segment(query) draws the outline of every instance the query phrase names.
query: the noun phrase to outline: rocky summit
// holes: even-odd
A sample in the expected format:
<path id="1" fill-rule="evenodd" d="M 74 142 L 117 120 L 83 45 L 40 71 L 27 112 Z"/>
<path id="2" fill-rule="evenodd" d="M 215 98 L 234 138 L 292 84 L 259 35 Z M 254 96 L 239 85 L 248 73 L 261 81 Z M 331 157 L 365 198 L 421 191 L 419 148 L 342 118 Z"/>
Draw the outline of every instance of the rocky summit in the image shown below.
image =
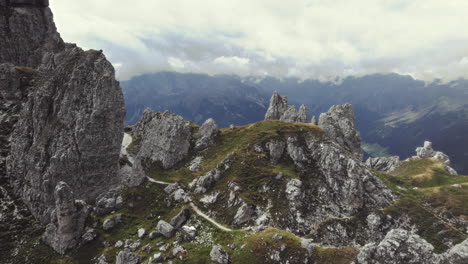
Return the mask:
<path id="1" fill-rule="evenodd" d="M 275 91 L 263 122 L 220 129 L 214 119 L 208 118 L 200 127 L 169 111 L 157 112 L 146 108 L 136 125 L 123 128 L 125 110 L 121 90 L 114 76 L 114 70 L 101 51 L 85 51 L 73 44 L 64 44 L 55 28 L 48 1 L 0 0 L 1 12 L 0 93 L 0 249 L 3 254 L 0 263 L 94 263 L 98 264 L 181 263 L 399 263 L 468 263 L 468 177 L 455 173 L 446 154 L 433 150 L 430 141 L 416 150 L 417 156 L 402 161 L 398 156 L 370 158 L 364 164 L 359 133 L 356 128 L 354 110 L 350 104 L 335 105 L 317 119 L 309 117 L 308 109 L 303 105 L 297 109 Z"/>

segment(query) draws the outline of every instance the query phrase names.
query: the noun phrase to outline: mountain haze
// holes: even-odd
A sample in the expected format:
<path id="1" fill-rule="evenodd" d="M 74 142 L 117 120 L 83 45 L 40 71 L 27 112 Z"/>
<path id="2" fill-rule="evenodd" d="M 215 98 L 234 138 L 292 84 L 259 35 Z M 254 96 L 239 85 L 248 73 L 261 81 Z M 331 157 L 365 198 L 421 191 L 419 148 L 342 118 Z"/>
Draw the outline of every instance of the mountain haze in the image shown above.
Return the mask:
<path id="1" fill-rule="evenodd" d="M 463 79 L 444 83 L 436 82 L 428 83 L 414 79 L 410 76 L 395 74 L 377 74 L 360 77 L 351 77 L 324 82 L 317 80 L 300 80 L 296 78 L 279 79 L 271 77 L 262 78 L 254 77 L 243 78 L 232 75 L 210 75 L 162 72 L 137 77 L 129 81 L 122 82 L 128 110 L 127 123 L 132 124 L 146 107 L 159 111 L 168 109 L 191 121 L 200 124 L 211 116 L 224 128 L 230 124 L 241 125 L 263 120 L 266 103 L 274 90 L 288 97 L 292 104 L 304 104 L 309 107 L 311 114 L 316 115 L 326 111 L 333 105 L 348 103 L 353 104 L 356 114 L 356 122 L 364 142 L 384 153 L 406 157 L 412 156 L 415 148 L 424 140 L 431 140 L 437 148 L 451 156 L 455 168 L 462 172 L 468 172 L 468 141 L 464 138 L 468 131 L 468 81 Z M 380 155 L 371 150 L 367 150 L 370 155 Z"/>

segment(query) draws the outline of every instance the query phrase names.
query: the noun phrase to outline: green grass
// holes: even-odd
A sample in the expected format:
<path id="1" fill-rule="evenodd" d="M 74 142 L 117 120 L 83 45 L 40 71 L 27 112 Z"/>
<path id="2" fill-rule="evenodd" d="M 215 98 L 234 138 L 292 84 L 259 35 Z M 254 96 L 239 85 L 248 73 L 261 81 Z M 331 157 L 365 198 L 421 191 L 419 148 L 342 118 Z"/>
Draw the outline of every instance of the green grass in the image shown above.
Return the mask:
<path id="1" fill-rule="evenodd" d="M 348 264 L 353 263 L 358 253 L 358 250 L 354 248 L 350 247 L 334 248 L 324 248 L 318 247 L 317 249 L 316 247 L 317 255 L 316 263 L 325 264 Z"/>

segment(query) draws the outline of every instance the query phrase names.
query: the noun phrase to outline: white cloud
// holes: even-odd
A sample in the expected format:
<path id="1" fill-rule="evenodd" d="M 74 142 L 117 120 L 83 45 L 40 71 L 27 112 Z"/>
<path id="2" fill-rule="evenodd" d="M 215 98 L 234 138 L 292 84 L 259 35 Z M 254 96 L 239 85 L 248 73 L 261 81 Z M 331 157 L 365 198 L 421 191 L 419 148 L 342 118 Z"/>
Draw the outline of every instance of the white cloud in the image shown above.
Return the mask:
<path id="1" fill-rule="evenodd" d="M 124 63 L 118 72 L 122 78 L 149 71 L 177 69 L 214 74 L 219 73 L 233 73 L 247 75 L 260 75 L 265 72 L 281 77 L 293 74 L 301 78 L 384 72 L 410 72 L 419 78 L 428 79 L 437 78 L 454 79 L 460 77 L 468 77 L 468 66 L 464 61 L 468 53 L 468 32 L 466 28 L 468 21 L 468 0 L 441 1 L 437 0 L 289 0 L 243 0 L 231 1 L 209 0 L 141 0 L 137 1 L 119 0 L 61 0 L 51 2 L 59 30 L 66 41 L 76 42 L 86 48 L 98 48 L 107 47 L 106 52 L 112 52 L 111 60 Z"/>
<path id="2" fill-rule="evenodd" d="M 230 66 L 243 66 L 248 64 L 249 63 L 249 59 L 247 58 L 241 58 L 236 56 L 228 57 L 222 56 L 215 59 L 214 58 L 214 63 L 219 64 L 224 64 Z"/>
<path id="3" fill-rule="evenodd" d="M 184 68 L 185 66 L 184 62 L 181 60 L 177 58 L 171 57 L 168 58 L 168 62 L 173 68 L 177 69 Z"/>

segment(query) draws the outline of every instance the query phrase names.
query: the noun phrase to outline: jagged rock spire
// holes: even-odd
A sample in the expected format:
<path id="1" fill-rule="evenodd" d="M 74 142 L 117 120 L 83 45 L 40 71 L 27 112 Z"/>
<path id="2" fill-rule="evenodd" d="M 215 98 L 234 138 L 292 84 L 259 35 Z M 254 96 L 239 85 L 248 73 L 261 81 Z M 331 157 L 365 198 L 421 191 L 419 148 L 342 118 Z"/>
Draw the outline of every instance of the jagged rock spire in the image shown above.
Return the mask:
<path id="1" fill-rule="evenodd" d="M 355 115 L 351 104 L 345 104 L 343 105 L 336 105 L 331 107 L 328 112 L 321 114 L 319 118 L 319 125 L 333 140 L 347 148 L 357 155 L 362 158 L 363 154 L 361 148 L 361 140 L 355 124 Z"/>
<path id="2" fill-rule="evenodd" d="M 286 96 L 280 96 L 276 90 L 272 96 L 270 100 L 270 104 L 265 116 L 265 120 L 279 120 L 287 122 L 300 122 L 304 123 L 308 122 L 308 109 L 305 105 L 301 105 L 298 112 L 295 106 L 288 104 L 288 100 Z"/>

